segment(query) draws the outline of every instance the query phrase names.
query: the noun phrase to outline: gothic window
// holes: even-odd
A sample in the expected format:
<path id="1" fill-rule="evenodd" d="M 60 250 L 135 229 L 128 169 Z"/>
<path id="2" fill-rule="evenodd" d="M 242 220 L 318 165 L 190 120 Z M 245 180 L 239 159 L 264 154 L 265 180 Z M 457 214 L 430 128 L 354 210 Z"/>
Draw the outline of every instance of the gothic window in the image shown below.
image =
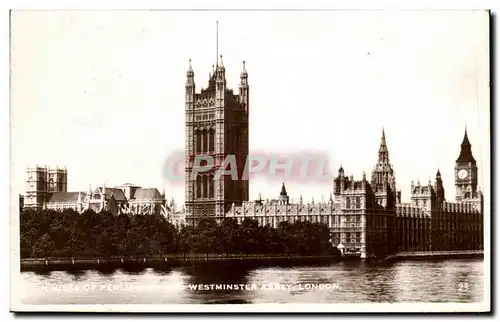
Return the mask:
<path id="1" fill-rule="evenodd" d="M 209 198 L 214 198 L 214 177 L 212 174 L 209 178 Z"/>
<path id="2" fill-rule="evenodd" d="M 207 198 L 208 196 L 208 177 L 206 176 L 201 177 L 203 178 L 203 194 L 202 198 Z"/>
<path id="3" fill-rule="evenodd" d="M 196 131 L 195 137 L 196 139 L 196 152 L 201 152 L 201 135 L 200 131 Z"/>
<path id="4" fill-rule="evenodd" d="M 202 182 L 201 175 L 198 175 L 196 181 L 196 192 L 195 199 L 200 199 L 202 197 L 201 194 L 201 190 Z"/>
<path id="5" fill-rule="evenodd" d="M 356 207 L 357 209 L 361 208 L 361 202 L 360 197 L 356 197 Z"/>
<path id="6" fill-rule="evenodd" d="M 346 207 L 347 209 L 351 208 L 351 204 L 350 199 L 349 197 L 346 197 Z"/>
<path id="7" fill-rule="evenodd" d="M 210 129 L 209 134 L 209 150 L 210 152 L 214 152 L 215 150 L 214 146 L 215 138 L 215 133 L 214 129 Z"/>
<path id="8" fill-rule="evenodd" d="M 208 152 L 208 147 L 209 141 L 208 143 L 209 136 L 208 131 L 204 130 L 206 131 L 203 131 L 203 151 L 201 152 Z"/>

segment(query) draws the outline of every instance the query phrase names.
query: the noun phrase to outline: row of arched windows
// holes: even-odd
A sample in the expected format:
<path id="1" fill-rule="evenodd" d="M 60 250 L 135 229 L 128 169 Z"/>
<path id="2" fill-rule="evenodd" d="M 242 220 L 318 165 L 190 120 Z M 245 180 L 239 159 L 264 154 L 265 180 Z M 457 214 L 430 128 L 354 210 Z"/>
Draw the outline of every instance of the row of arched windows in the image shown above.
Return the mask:
<path id="1" fill-rule="evenodd" d="M 195 131 L 196 152 L 199 153 L 213 152 L 215 149 L 215 130 L 213 129 L 209 129 L 207 130 L 199 130 Z"/>
<path id="2" fill-rule="evenodd" d="M 212 174 L 208 175 L 198 175 L 196 181 L 196 190 L 195 199 L 215 198 L 214 197 L 214 176 L 215 175 Z"/>
<path id="3" fill-rule="evenodd" d="M 346 208 L 348 209 L 352 208 L 353 204 L 351 203 L 354 203 L 356 209 L 362 208 L 361 207 L 361 201 L 360 197 L 355 197 L 355 200 L 354 197 L 352 201 L 350 197 L 346 197 Z"/>

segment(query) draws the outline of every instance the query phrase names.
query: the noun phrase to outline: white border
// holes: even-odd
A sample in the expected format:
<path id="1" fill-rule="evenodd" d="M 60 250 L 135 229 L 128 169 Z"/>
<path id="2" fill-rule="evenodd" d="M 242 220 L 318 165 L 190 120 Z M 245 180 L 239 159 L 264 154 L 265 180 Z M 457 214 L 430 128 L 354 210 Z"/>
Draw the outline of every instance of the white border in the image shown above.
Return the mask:
<path id="1" fill-rule="evenodd" d="M 490 274 L 489 268 L 490 258 L 490 240 L 486 240 L 485 251 L 485 302 L 477 304 L 437 303 L 422 304 L 404 303 L 391 304 L 381 303 L 373 304 L 369 303 L 357 304 L 295 304 L 206 305 L 22 305 L 16 295 L 15 279 L 19 273 L 18 239 L 19 233 L 19 220 L 17 212 L 17 196 L 11 196 L 12 211 L 9 223 L 5 221 L 3 227 L 12 228 L 6 233 L 10 235 L 10 247 L 2 258 L 10 258 L 10 269 L 12 274 L 8 281 L 10 285 L 10 309 L 17 311 L 41 311 L 52 312 L 59 311 L 68 312 L 72 311 L 103 312 L 258 312 L 369 312 L 480 312 L 489 311 L 491 307 L 489 290 Z M 392 1 L 368 1 L 301 0 L 281 1 L 275 0 L 229 1 L 213 0 L 209 2 L 200 0 L 168 1 L 132 1 L 128 0 L 116 1 L 93 0 L 63 1 L 45 1 L 41 2 L 36 0 L 26 1 L 12 1 L 7 8 L 18 9 L 43 9 L 47 10 L 56 9 L 85 9 L 89 10 L 102 9 L 110 10 L 131 9 L 213 9 L 367 9 L 484 9 L 493 8 L 499 2 L 491 1 L 445 1 L 425 0 L 402 3 L 396 0 Z M 9 89 L 9 67 L 8 63 L 9 51 L 9 38 L 8 12 L 4 11 L 2 17 L 5 21 L 2 31 L 6 46 L 3 52 L 5 65 L 3 65 L 6 84 L 4 92 L 8 107 Z M 9 109 L 3 107 L 2 111 L 6 126 L 0 142 L 5 145 L 6 152 L 10 144 L 9 117 Z M 3 186 L 4 190 L 0 197 L 6 199 L 2 204 L 7 208 L 9 204 L 10 190 L 8 186 Z M 2 164 L 4 171 L 4 178 L 9 177 L 10 152 Z M 485 231 L 489 230 L 490 220 L 486 220 Z M 491 92 L 498 92 L 495 87 Z M 485 202 L 489 202 L 490 198 L 486 198 Z M 8 218 L 5 214 L 2 218 Z"/>

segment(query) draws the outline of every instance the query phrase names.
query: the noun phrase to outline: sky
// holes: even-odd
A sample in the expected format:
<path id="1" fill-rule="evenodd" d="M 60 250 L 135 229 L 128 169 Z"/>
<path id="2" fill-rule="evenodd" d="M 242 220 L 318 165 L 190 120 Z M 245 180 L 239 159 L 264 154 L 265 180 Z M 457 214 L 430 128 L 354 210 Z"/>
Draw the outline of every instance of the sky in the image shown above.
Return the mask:
<path id="1" fill-rule="evenodd" d="M 25 191 L 25 168 L 29 165 L 65 166 L 68 171 L 68 191 L 86 191 L 89 185 L 118 185 L 126 182 L 165 190 L 168 199 L 174 198 L 178 203 L 184 202 L 184 184 L 170 182 L 164 178 L 164 160 L 173 153 L 185 150 L 184 87 L 190 58 L 195 75 L 196 90 L 207 86 L 209 74 L 216 59 L 216 21 L 219 22 L 218 53 L 223 55 L 228 87 L 237 91 L 242 64 L 245 59 L 250 88 L 250 152 L 279 152 L 316 151 L 328 154 L 332 173 L 336 173 L 341 163 L 347 173 L 360 180 L 363 170 L 369 176 L 377 160 L 381 132 L 384 128 L 391 161 L 403 200 L 408 200 L 411 180 L 427 184 L 440 168 L 448 200 L 455 199 L 454 168 L 466 126 L 479 169 L 479 186 L 489 191 L 490 126 L 489 103 L 489 19 L 486 11 L 353 11 L 52 11 L 13 11 L 11 18 L 11 186 L 13 194 Z M 289 196 L 296 201 L 301 194 L 305 200 L 327 198 L 332 190 L 332 182 L 305 183 L 285 182 Z M 259 178 L 250 182 L 250 198 L 274 198 L 280 193 L 281 181 Z"/>

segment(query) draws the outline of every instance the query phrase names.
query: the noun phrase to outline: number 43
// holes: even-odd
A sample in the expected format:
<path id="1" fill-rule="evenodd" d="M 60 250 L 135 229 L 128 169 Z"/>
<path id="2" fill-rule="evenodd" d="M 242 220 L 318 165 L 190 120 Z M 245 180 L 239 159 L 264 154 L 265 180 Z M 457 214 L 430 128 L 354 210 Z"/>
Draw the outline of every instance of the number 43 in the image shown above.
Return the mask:
<path id="1" fill-rule="evenodd" d="M 467 292 L 469 289 L 469 283 L 459 283 L 458 286 L 458 290 L 461 292 Z"/>

